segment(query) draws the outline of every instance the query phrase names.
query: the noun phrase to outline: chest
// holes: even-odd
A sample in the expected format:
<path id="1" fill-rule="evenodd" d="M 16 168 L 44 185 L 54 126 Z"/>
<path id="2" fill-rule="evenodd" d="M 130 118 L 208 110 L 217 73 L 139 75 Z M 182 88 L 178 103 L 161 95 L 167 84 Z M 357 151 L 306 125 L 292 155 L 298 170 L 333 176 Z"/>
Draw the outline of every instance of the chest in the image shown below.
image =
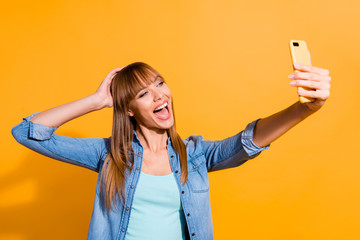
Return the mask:
<path id="1" fill-rule="evenodd" d="M 152 153 L 148 151 L 144 151 L 142 163 L 142 167 L 141 171 L 147 174 L 160 176 L 161 175 L 167 175 L 171 173 L 172 171 L 169 158 L 168 151 L 164 151 L 166 150 L 156 153 Z"/>

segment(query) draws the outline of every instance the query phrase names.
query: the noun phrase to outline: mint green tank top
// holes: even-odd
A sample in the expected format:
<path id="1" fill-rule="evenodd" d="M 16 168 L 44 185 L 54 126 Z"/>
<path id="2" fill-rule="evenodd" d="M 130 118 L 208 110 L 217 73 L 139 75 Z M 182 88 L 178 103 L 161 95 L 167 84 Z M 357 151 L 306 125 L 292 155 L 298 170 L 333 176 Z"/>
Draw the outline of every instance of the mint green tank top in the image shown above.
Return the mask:
<path id="1" fill-rule="evenodd" d="M 168 175 L 160 176 L 151 175 L 141 172 L 135 191 L 134 197 L 131 210 L 128 228 L 126 233 L 125 240 L 185 240 L 185 216 L 184 216 L 178 188 L 174 175 L 172 173 Z"/>

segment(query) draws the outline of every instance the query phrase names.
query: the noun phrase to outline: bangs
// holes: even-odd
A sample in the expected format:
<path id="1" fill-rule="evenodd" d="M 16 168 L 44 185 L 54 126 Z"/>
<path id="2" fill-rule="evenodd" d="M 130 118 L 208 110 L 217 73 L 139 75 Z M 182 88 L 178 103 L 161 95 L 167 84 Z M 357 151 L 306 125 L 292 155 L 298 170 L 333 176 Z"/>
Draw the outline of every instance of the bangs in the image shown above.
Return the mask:
<path id="1" fill-rule="evenodd" d="M 129 89 L 129 98 L 132 99 L 143 89 L 147 87 L 151 84 L 153 83 L 159 78 L 163 80 L 162 76 L 159 73 L 151 71 L 150 69 L 135 69 L 137 70 L 132 71 L 132 73 L 128 75 L 127 84 L 126 82 L 127 87 L 125 88 Z"/>
<path id="2" fill-rule="evenodd" d="M 110 91 L 114 99 L 114 106 L 118 106 L 122 109 L 125 109 L 127 104 L 136 97 L 136 96 L 140 91 L 156 81 L 159 78 L 165 82 L 163 77 L 154 69 L 150 66 L 144 63 L 140 62 L 136 62 L 127 66 L 115 75 L 112 81 Z"/>

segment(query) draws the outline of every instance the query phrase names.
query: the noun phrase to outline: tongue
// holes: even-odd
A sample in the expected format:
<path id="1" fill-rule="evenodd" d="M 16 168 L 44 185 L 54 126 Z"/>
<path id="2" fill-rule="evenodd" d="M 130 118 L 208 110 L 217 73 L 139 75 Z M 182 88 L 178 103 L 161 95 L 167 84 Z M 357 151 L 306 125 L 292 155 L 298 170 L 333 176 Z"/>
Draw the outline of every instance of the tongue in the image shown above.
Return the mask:
<path id="1" fill-rule="evenodd" d="M 164 108 L 158 112 L 154 113 L 156 116 L 162 119 L 164 119 L 168 118 L 169 112 L 166 107 Z"/>

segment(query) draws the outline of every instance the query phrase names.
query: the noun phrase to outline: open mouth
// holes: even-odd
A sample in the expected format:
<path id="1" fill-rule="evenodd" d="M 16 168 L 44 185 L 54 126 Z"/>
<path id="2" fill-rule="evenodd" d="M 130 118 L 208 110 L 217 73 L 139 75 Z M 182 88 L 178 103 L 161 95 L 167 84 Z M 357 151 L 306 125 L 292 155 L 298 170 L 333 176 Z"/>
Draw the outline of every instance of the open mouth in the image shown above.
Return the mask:
<path id="1" fill-rule="evenodd" d="M 160 119 L 165 120 L 169 118 L 170 116 L 170 112 L 168 106 L 168 102 L 165 103 L 153 111 L 156 116 Z"/>

